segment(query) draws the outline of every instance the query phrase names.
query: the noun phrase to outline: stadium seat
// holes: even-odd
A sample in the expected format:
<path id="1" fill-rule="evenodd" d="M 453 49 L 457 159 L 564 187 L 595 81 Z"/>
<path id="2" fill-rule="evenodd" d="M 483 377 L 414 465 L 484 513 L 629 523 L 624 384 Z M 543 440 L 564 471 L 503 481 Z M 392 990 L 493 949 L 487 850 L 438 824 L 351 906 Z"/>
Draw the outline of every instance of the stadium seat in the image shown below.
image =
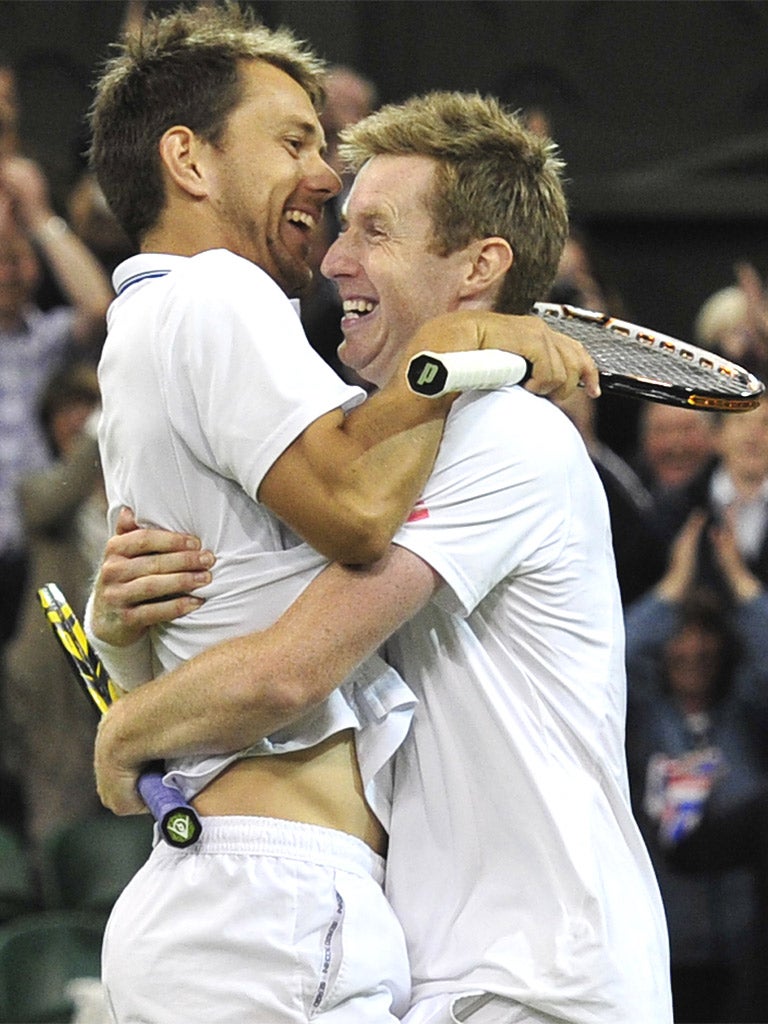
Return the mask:
<path id="1" fill-rule="evenodd" d="M 73 913 L 40 912 L 0 926 L 0 1024 L 48 1024 L 52 1022 L 68 1022 L 72 1019 L 74 1004 L 67 987 L 76 978 L 99 978 L 103 922 L 81 914 Z"/>
<path id="2" fill-rule="evenodd" d="M 27 852 L 15 832 L 0 825 L 0 924 L 39 908 L 39 898 Z"/>
<path id="3" fill-rule="evenodd" d="M 52 835 L 45 844 L 43 875 L 45 902 L 49 909 L 79 910 L 98 913 L 106 917 L 123 889 L 146 860 L 151 850 L 153 821 L 149 816 L 119 817 L 106 813 L 69 824 Z"/>

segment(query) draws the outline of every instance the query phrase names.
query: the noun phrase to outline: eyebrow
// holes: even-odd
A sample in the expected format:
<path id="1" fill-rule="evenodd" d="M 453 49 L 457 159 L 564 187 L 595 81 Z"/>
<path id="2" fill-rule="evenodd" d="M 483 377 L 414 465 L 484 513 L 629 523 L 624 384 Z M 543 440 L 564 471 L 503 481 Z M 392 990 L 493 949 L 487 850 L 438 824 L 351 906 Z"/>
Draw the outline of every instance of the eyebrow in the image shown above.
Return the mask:
<path id="1" fill-rule="evenodd" d="M 395 219 L 390 210 L 383 206 L 373 206 L 363 210 L 356 214 L 357 219 L 361 221 L 367 226 L 374 224 L 380 224 L 385 227 L 392 227 L 395 222 Z M 345 201 L 339 213 L 340 222 L 344 225 L 348 225 L 349 221 L 348 210 L 349 196 Z"/>
<path id="2" fill-rule="evenodd" d="M 322 155 L 327 152 L 327 145 L 324 133 L 321 127 L 320 128 L 311 121 L 288 117 L 284 122 L 279 125 L 279 131 L 286 131 L 290 130 L 300 132 L 306 139 L 311 140 L 318 138 L 320 143 L 319 148 Z"/>

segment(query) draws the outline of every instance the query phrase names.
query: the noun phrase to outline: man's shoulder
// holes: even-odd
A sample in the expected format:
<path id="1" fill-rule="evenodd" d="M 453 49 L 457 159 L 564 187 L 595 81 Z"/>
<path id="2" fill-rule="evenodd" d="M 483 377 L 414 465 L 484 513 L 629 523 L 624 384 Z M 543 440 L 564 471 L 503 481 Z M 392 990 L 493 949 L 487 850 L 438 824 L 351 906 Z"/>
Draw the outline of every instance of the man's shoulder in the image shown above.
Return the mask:
<path id="1" fill-rule="evenodd" d="M 549 438 L 559 444 L 580 436 L 567 416 L 549 399 L 535 395 L 519 386 L 509 386 L 493 391 L 464 393 L 455 403 L 449 419 L 454 419 L 462 436 L 470 423 L 475 438 L 483 436 L 497 445 L 506 445 L 513 437 L 517 446 L 524 448 L 535 448 Z"/>
<path id="2" fill-rule="evenodd" d="M 259 266 L 247 259 L 225 248 L 218 248 L 203 251 L 192 256 L 186 261 L 188 272 L 193 275 L 200 275 L 221 274 L 224 280 L 228 280 L 233 276 L 240 278 L 246 278 L 267 283 L 274 288 L 278 287 L 269 275 Z"/>
<path id="3" fill-rule="evenodd" d="M 113 282 L 118 295 L 133 290 L 133 286 L 148 280 L 165 279 L 169 288 L 202 288 L 202 295 L 217 289 L 225 290 L 238 289 L 245 282 L 251 287 L 259 288 L 283 294 L 266 272 L 250 261 L 226 249 L 208 249 L 190 256 L 158 253 L 143 253 L 132 256 L 119 265 L 114 272 Z"/>

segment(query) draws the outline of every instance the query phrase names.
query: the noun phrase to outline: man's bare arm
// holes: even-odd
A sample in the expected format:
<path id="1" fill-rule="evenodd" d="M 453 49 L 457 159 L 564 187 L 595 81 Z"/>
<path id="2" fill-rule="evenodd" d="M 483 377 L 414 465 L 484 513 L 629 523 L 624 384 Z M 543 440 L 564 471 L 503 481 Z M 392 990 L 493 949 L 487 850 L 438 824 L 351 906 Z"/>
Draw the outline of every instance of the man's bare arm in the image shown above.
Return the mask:
<path id="1" fill-rule="evenodd" d="M 162 758 L 241 749 L 298 719 L 307 709 L 323 700 L 350 672 L 428 601 L 439 582 L 432 569 L 414 554 L 393 545 L 382 560 L 362 570 L 333 564 L 317 577 L 282 617 L 269 629 L 221 644 L 120 699 L 101 722 L 95 750 L 96 781 L 103 803 L 118 814 L 137 813 L 144 809 L 134 789 L 140 766 L 156 757 Z"/>
<path id="2" fill-rule="evenodd" d="M 412 339 L 394 376 L 379 393 L 345 417 L 338 409 L 317 420 L 281 455 L 263 479 L 258 498 L 314 547 L 332 561 L 367 564 L 379 558 L 419 497 L 434 463 L 446 417 L 456 395 L 433 400 L 412 395 L 405 382 L 405 371 L 411 356 L 420 350 L 453 351 L 498 348 L 523 354 L 535 368 L 528 389 L 557 398 L 566 397 L 581 381 L 591 396 L 600 393 L 596 365 L 579 343 L 555 332 L 537 316 L 515 317 L 488 312 L 466 311 L 437 316 L 422 327 Z"/>
<path id="3" fill-rule="evenodd" d="M 13 155 L 0 162 L 0 186 L 9 194 L 15 205 L 19 218 L 41 249 L 56 281 L 75 313 L 73 335 L 75 342 L 85 344 L 101 340 L 106 332 L 106 311 L 114 296 L 108 276 L 95 256 L 82 241 L 51 208 L 47 181 L 39 165 L 31 160 Z"/>

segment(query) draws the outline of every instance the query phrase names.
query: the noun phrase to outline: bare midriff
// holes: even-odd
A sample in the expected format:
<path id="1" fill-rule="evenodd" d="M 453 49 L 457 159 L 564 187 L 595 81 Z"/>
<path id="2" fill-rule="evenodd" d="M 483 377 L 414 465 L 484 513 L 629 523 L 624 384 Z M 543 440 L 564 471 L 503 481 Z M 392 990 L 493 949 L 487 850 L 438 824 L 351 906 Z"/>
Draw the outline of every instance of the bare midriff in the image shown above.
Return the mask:
<path id="1" fill-rule="evenodd" d="M 339 830 L 357 837 L 382 856 L 386 855 L 386 833 L 365 800 L 352 730 L 346 730 L 332 736 L 317 746 L 292 753 L 244 758 L 234 763 L 194 798 L 193 805 L 201 816 L 222 816 L 235 815 L 262 816 L 301 822 Z"/>

